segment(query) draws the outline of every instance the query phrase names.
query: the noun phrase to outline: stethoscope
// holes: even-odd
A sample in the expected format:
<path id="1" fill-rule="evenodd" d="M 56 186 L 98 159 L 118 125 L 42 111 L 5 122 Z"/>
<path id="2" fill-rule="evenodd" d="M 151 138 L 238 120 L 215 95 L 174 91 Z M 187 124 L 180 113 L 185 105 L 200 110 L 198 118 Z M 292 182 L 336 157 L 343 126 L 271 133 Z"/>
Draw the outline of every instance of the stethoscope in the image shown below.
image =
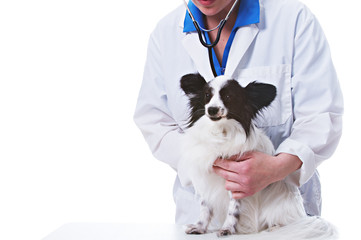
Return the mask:
<path id="1" fill-rule="evenodd" d="M 236 5 L 238 1 L 238 0 L 235 1 L 225 18 L 221 20 L 217 27 L 208 30 L 208 29 L 201 28 L 199 24 L 195 19 L 188 6 L 187 2 L 184 0 L 184 3 L 188 12 L 189 16 L 190 16 L 195 27 L 197 31 L 199 39 L 202 45 L 208 49 L 209 60 L 210 64 L 214 77 L 218 77 L 214 66 L 212 50 L 218 43 L 219 42 L 222 30 L 231 14 Z M 202 31 L 205 32 L 210 32 L 215 30 L 218 29 L 217 35 L 215 40 L 209 44 L 203 39 L 203 36 Z"/>

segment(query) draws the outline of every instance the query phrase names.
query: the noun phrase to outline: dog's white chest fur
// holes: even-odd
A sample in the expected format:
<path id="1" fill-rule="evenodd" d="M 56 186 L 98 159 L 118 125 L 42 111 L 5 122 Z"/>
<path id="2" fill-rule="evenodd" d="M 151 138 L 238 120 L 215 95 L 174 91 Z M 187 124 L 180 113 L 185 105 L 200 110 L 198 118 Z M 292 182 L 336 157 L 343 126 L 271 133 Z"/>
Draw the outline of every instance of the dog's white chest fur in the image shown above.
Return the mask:
<path id="1" fill-rule="evenodd" d="M 226 158 L 236 154 L 241 154 L 248 151 L 261 151 L 268 154 L 273 154 L 273 146 L 269 139 L 261 131 L 256 128 L 252 129 L 250 134 L 247 138 L 243 130 L 237 122 L 230 120 L 223 120 L 215 122 L 205 117 L 199 120 L 194 126 L 187 131 L 183 139 L 183 144 L 184 154 L 179 166 L 182 172 L 187 172 L 187 176 L 182 176 L 180 181 L 184 184 L 191 184 L 195 187 L 196 192 L 207 204 L 212 210 L 213 217 L 220 223 L 225 221 L 231 199 L 224 186 L 225 181 L 219 176 L 214 173 L 212 169 L 213 163 L 218 157 L 222 157 Z M 260 231 L 268 227 L 268 224 L 273 225 L 285 224 L 284 220 L 281 222 L 270 221 L 262 212 L 270 207 L 274 208 L 270 202 L 269 207 L 265 206 L 260 206 L 264 194 L 261 192 L 242 200 L 243 206 L 241 206 L 247 217 L 242 218 L 247 224 L 242 223 L 242 227 L 246 229 L 247 233 Z M 273 184 L 265 190 L 269 194 L 271 189 L 277 188 L 277 192 L 272 195 L 283 195 L 282 191 L 289 195 L 290 189 L 294 196 L 293 202 L 296 203 L 289 207 L 295 208 L 295 212 L 296 216 L 288 216 L 288 218 L 293 218 L 303 214 L 303 206 L 297 188 L 289 186 L 283 182 Z M 260 221 L 264 224 L 255 224 Z M 254 216 L 252 220 L 250 216 Z"/>

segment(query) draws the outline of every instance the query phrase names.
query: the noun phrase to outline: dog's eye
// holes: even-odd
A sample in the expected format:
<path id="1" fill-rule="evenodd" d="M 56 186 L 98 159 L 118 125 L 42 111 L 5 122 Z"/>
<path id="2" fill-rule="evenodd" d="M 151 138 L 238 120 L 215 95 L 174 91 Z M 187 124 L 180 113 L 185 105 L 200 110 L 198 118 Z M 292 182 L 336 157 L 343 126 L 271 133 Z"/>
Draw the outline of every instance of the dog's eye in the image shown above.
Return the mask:
<path id="1" fill-rule="evenodd" d="M 208 98 L 208 101 L 211 97 L 211 94 L 207 92 L 206 91 L 205 96 L 206 101 Z"/>
<path id="2" fill-rule="evenodd" d="M 230 95 L 225 95 L 225 97 L 224 97 L 226 101 L 230 101 L 231 99 Z"/>

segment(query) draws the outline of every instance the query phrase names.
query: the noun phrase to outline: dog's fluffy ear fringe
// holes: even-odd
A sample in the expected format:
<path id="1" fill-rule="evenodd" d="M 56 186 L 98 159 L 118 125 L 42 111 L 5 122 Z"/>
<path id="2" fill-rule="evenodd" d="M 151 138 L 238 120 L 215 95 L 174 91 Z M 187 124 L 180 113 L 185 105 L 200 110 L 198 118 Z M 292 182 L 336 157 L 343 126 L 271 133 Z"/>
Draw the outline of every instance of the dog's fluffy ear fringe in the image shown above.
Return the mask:
<path id="1" fill-rule="evenodd" d="M 277 92 L 276 87 L 270 84 L 260 83 L 259 83 L 255 81 L 247 85 L 245 89 L 247 94 L 248 99 L 252 105 L 255 109 L 256 112 L 270 105 L 271 103 L 275 98 L 277 94 Z"/>
<path id="2" fill-rule="evenodd" d="M 198 93 L 203 90 L 203 89 L 207 82 L 206 81 L 200 74 L 187 74 L 182 77 L 180 81 L 182 90 L 189 96 L 191 96 Z"/>

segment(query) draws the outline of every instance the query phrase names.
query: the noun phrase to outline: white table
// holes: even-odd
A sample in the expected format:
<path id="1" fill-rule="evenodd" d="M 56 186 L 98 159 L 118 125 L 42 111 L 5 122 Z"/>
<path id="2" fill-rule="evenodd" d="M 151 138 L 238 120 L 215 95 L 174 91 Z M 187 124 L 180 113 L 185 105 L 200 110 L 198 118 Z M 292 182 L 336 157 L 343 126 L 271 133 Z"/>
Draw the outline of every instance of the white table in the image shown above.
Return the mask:
<path id="1" fill-rule="evenodd" d="M 70 223 L 64 225 L 43 239 L 44 240 L 216 240 L 225 239 L 223 238 L 218 238 L 215 233 L 200 235 L 186 235 L 182 226 L 170 224 L 138 224 L 104 223 Z M 227 240 L 246 239 L 245 236 L 234 235 L 226 238 Z"/>

